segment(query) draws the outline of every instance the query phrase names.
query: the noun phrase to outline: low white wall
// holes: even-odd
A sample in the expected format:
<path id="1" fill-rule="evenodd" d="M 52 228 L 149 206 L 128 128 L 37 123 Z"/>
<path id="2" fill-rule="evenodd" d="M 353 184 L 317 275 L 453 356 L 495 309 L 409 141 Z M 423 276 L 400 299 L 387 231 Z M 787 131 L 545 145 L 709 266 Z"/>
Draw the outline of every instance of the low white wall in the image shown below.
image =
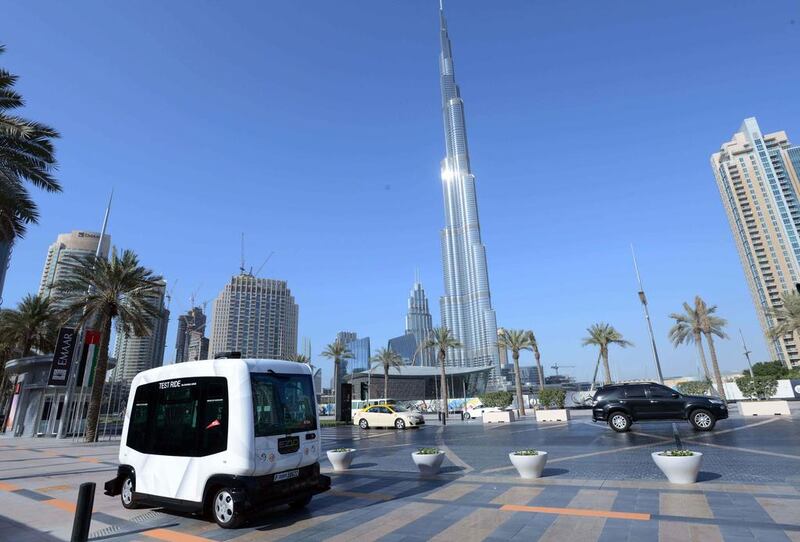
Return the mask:
<path id="1" fill-rule="evenodd" d="M 537 422 L 559 422 L 566 421 L 570 419 L 569 411 L 566 409 L 549 409 L 545 410 L 543 409 L 541 410 L 536 410 L 536 416 Z"/>
<path id="2" fill-rule="evenodd" d="M 771 400 L 769 401 L 743 401 L 738 403 L 739 412 L 743 416 L 765 416 L 782 415 L 789 416 L 791 415 L 788 402 L 779 400 Z"/>
<path id="3" fill-rule="evenodd" d="M 483 416 L 483 423 L 506 423 L 515 421 L 515 415 L 513 411 L 492 411 L 488 412 L 485 412 Z"/>

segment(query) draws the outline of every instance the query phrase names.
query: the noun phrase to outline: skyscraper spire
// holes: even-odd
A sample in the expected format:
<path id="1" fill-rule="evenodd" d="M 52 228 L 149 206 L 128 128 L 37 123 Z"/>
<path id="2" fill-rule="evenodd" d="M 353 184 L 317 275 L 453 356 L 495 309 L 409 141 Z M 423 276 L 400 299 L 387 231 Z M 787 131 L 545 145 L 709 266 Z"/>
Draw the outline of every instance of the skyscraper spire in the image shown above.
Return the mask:
<path id="1" fill-rule="evenodd" d="M 463 101 L 455 77 L 451 44 L 442 5 L 440 1 L 440 78 L 446 155 L 441 164 L 445 218 L 445 226 L 441 233 L 445 293 L 441 299 L 442 325 L 450 329 L 464 347 L 450 352 L 449 359 L 452 364 L 463 366 L 493 366 L 499 371 L 496 316 L 491 303 L 485 248 L 481 240 L 474 176 L 471 171 L 466 132 Z"/>

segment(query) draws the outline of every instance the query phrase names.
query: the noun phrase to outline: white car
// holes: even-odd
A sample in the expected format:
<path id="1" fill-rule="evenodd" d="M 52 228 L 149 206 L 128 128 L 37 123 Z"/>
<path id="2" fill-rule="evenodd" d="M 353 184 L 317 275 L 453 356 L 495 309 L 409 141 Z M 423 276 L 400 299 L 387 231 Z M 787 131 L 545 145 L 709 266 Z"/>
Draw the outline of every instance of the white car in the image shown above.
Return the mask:
<path id="1" fill-rule="evenodd" d="M 484 407 L 483 405 L 479 405 L 472 408 L 467 409 L 464 413 L 464 419 L 467 420 L 473 418 L 480 418 L 487 412 L 494 412 L 502 410 L 497 407 Z"/>
<path id="2" fill-rule="evenodd" d="M 406 427 L 424 425 L 425 422 L 422 413 L 411 411 L 397 405 L 384 404 L 371 406 L 361 411 L 356 412 L 353 417 L 353 423 L 364 429 L 371 427 L 394 427 L 397 429 L 405 429 Z"/>

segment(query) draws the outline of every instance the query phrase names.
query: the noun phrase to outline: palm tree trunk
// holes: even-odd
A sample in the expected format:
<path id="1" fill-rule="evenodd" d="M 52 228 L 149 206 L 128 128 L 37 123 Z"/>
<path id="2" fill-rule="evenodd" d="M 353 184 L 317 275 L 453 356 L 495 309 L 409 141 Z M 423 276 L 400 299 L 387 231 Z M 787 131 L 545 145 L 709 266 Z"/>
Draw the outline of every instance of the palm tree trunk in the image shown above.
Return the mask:
<path id="1" fill-rule="evenodd" d="M 388 365 L 384 364 L 384 399 L 385 401 L 388 397 Z"/>
<path id="2" fill-rule="evenodd" d="M 544 384 L 545 384 L 544 380 L 543 369 L 540 360 L 540 354 L 537 348 L 534 352 L 537 368 L 539 379 L 539 387 L 540 391 L 544 390 Z"/>
<path id="3" fill-rule="evenodd" d="M 716 352 L 713 341 L 713 336 L 709 333 L 705 334 L 707 340 L 715 379 L 719 395 L 723 401 L 727 401 L 722 380 L 717 358 Z"/>
<path id="4" fill-rule="evenodd" d="M 449 409 L 448 404 L 448 398 L 446 380 L 446 371 L 445 367 L 446 357 L 446 349 L 440 349 L 439 354 L 439 358 L 441 370 L 441 395 L 443 399 L 444 413 L 443 412 L 442 424 L 446 426 Z"/>
<path id="5" fill-rule="evenodd" d="M 512 355 L 514 364 L 514 368 L 516 384 L 516 388 L 517 402 L 520 414 L 520 416 L 525 416 L 525 406 L 523 400 L 521 377 L 519 367 L 519 350 L 515 349 L 512 351 Z"/>
<path id="6" fill-rule="evenodd" d="M 340 360 L 336 357 L 334 360 L 334 380 L 333 384 L 334 390 L 333 389 L 334 401 L 334 420 L 339 422 L 339 394 L 340 390 L 339 379 L 339 364 Z"/>
<path id="7" fill-rule="evenodd" d="M 607 347 L 601 347 L 601 355 L 603 362 L 605 374 L 605 385 L 611 385 L 612 381 L 608 356 L 608 352 Z"/>
<path id="8" fill-rule="evenodd" d="M 111 319 L 106 315 L 103 314 L 100 327 L 102 333 L 97 365 L 93 377 L 93 381 L 90 396 L 86 422 L 86 442 L 96 442 L 100 410 L 102 399 L 108 364 L 108 352 L 111 329 Z M 80 410 L 81 405 L 77 406 Z"/>
<path id="9" fill-rule="evenodd" d="M 697 332 L 694 335 L 697 346 L 700 359 L 706 380 L 710 383 L 712 380 L 707 363 L 704 349 L 702 343 L 702 337 L 701 333 Z"/>

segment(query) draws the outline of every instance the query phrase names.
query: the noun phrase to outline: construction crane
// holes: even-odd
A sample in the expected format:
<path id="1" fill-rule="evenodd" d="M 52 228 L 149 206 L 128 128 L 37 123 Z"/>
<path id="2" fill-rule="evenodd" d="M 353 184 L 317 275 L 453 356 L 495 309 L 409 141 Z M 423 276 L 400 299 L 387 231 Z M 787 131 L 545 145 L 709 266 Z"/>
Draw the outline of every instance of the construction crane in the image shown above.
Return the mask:
<path id="1" fill-rule="evenodd" d="M 172 294 L 178 282 L 177 278 L 170 288 L 165 292 L 165 297 L 167 301 L 166 308 L 168 310 L 169 310 L 171 303 L 172 298 Z"/>
<path id="2" fill-rule="evenodd" d="M 558 372 L 560 368 L 573 368 L 576 366 L 570 366 L 560 365 L 556 363 L 557 364 L 551 365 L 551 368 L 555 370 L 556 376 L 559 376 L 559 372 Z"/>

